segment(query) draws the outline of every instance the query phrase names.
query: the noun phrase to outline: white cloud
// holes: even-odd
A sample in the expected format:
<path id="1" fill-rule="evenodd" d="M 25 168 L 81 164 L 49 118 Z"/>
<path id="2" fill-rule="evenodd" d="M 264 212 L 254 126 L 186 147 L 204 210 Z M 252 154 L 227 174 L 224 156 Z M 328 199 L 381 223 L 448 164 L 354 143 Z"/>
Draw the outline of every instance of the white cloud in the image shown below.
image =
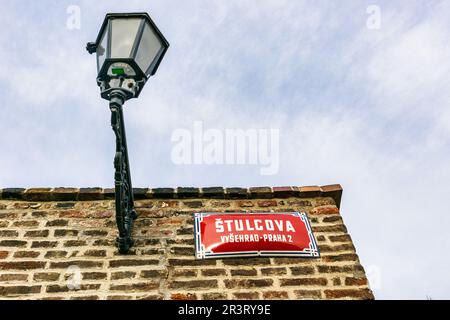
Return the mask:
<path id="1" fill-rule="evenodd" d="M 39 4 L 8 4 L 0 13 L 1 26 L 15 26 L 13 33 L 0 33 L 0 57 L 7 72 L 0 73 L 0 93 L 6 103 L 1 105 L 2 147 L 0 186 L 112 186 L 114 137 L 109 125 L 109 111 L 95 84 L 95 59 L 84 51 L 85 42 L 94 39 L 105 12 L 149 11 L 172 45 L 156 76 L 148 82 L 140 98 L 126 103 L 125 114 L 134 186 L 225 185 L 300 185 L 340 183 L 344 186 L 342 212 L 364 264 L 377 266 L 381 272 L 381 286 L 374 291 L 379 298 L 402 298 L 449 297 L 448 285 L 441 282 L 447 271 L 449 242 L 445 236 L 449 224 L 447 198 L 450 174 L 448 145 L 450 132 L 449 83 L 449 5 L 441 2 L 425 6 L 415 2 L 405 7 L 389 2 L 381 3 L 382 21 L 380 30 L 366 30 L 366 5 L 359 3 L 287 1 L 247 2 L 238 1 L 178 2 L 155 1 L 150 5 L 141 1 L 112 1 L 94 6 L 88 1 L 81 1 L 81 31 L 65 29 L 66 5 L 44 8 Z M 171 132 L 178 128 L 190 129 L 196 120 L 202 120 L 207 128 L 280 128 L 280 174 L 273 176 L 260 176 L 258 166 L 175 166 L 170 162 Z M 417 240 L 423 226 L 428 241 Z M 423 284 L 415 281 L 427 274 Z M 28 19 L 18 19 L 24 11 Z"/>

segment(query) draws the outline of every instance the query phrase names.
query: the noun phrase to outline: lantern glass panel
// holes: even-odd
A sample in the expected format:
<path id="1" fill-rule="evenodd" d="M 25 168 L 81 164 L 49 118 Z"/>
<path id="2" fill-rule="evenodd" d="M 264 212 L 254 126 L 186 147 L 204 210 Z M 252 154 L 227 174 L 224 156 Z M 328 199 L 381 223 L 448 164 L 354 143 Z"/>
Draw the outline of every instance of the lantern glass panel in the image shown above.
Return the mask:
<path id="1" fill-rule="evenodd" d="M 96 52 L 97 54 L 97 62 L 98 70 L 99 72 L 102 66 L 106 58 L 108 53 L 107 52 L 108 33 L 108 28 L 106 28 L 103 34 Z"/>
<path id="2" fill-rule="evenodd" d="M 146 22 L 144 28 L 142 37 L 135 59 L 137 63 L 143 72 L 146 73 L 148 69 L 158 55 L 159 52 L 163 47 L 160 39 L 148 22 Z"/>
<path id="3" fill-rule="evenodd" d="M 141 20 L 140 18 L 128 18 L 124 19 L 111 19 L 112 26 L 111 51 L 111 58 L 129 58 L 136 38 Z"/>

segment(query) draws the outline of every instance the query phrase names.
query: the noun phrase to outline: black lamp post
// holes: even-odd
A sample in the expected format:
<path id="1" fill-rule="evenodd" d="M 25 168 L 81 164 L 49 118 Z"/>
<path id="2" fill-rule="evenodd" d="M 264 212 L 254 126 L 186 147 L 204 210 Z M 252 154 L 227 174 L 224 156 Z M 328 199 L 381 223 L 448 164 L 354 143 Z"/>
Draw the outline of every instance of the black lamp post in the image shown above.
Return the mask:
<path id="1" fill-rule="evenodd" d="M 147 13 L 118 13 L 106 15 L 96 41 L 87 43 L 87 49 L 89 53 L 96 53 L 97 59 L 97 82 L 101 91 L 101 97 L 109 101 L 111 113 L 111 124 L 116 136 L 116 151 L 114 160 L 115 174 L 115 194 L 116 220 L 119 232 L 117 240 L 117 245 L 120 253 L 127 253 L 133 242 L 131 235 L 133 223 L 137 216 L 134 206 L 134 202 L 129 163 L 122 106 L 126 100 L 138 97 L 147 80 L 154 75 L 168 48 L 169 44 L 153 22 Z"/>

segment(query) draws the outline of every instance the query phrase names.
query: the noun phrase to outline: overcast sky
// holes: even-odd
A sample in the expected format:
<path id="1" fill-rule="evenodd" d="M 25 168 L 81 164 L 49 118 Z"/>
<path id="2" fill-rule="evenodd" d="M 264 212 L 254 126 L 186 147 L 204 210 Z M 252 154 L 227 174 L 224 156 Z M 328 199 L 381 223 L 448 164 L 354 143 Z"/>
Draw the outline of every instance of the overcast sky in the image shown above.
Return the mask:
<path id="1" fill-rule="evenodd" d="M 308 185 L 341 184 L 344 189 L 341 212 L 378 299 L 401 298 L 450 298 L 450 76 L 450 1 L 303 1 L 297 0 L 209 1 L 95 1 L 1 1 L 0 5 L 0 129 L 0 187 L 113 186 L 114 135 L 110 127 L 110 112 L 106 101 L 101 99 L 96 84 L 95 58 L 85 51 L 85 43 L 95 39 L 106 12 L 147 11 L 172 45 L 156 75 L 148 82 L 139 99 L 127 102 L 125 114 L 134 187 Z M 204 129 L 279 129 L 279 171 L 272 175 L 261 175 L 260 165 L 176 165 L 171 158 L 173 132 L 178 129 L 193 130 L 195 121 L 202 121 Z M 80 29 L 71 23 L 73 4 L 80 9 Z M 378 9 L 382 21 L 372 21 Z"/>

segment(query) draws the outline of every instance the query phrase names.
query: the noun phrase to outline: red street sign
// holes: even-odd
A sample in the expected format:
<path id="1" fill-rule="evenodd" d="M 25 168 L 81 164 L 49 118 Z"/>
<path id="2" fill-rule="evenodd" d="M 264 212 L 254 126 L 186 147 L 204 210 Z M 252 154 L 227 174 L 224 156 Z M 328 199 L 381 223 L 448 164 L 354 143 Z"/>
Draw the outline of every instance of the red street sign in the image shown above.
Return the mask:
<path id="1" fill-rule="evenodd" d="M 194 229 L 196 246 L 196 259 L 253 256 L 272 256 L 319 257 L 319 250 L 308 219 L 306 213 L 293 212 L 289 213 L 195 213 Z"/>

